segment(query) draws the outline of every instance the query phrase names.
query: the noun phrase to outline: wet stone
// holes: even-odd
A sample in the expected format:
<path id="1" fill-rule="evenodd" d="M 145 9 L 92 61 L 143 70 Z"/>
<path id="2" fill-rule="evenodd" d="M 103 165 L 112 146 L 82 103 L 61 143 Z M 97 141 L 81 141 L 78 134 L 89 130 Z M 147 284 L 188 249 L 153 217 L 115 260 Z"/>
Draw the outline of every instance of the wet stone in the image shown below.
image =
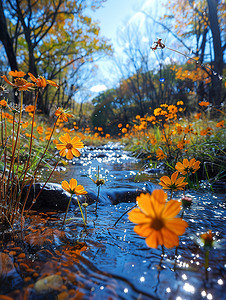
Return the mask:
<path id="1" fill-rule="evenodd" d="M 60 291 L 61 288 L 63 284 L 63 280 L 61 276 L 57 275 L 51 275 L 44 278 L 40 279 L 35 283 L 34 288 L 36 292 L 41 293 L 45 293 L 53 291 Z"/>
<path id="2" fill-rule="evenodd" d="M 15 270 L 15 269 L 12 259 L 9 257 L 10 256 L 4 253 L 0 253 L 0 277 L 5 276 L 6 276 L 11 272 Z"/>

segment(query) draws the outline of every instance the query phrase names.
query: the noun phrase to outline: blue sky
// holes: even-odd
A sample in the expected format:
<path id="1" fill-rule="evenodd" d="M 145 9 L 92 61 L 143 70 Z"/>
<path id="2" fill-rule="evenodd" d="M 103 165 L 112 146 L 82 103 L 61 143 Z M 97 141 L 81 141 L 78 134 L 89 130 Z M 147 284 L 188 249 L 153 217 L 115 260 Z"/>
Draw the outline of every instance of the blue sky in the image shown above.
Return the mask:
<path id="1" fill-rule="evenodd" d="M 92 17 L 93 21 L 99 21 L 100 31 L 100 35 L 105 37 L 109 40 L 113 47 L 115 51 L 115 56 L 118 57 L 122 55 L 122 49 L 118 43 L 118 38 L 117 34 L 131 24 L 134 23 L 138 24 L 140 27 L 145 21 L 145 17 L 142 11 L 149 12 L 154 18 L 159 11 L 159 7 L 162 8 L 160 3 L 165 0 L 107 0 L 103 5 L 103 7 L 99 8 L 95 12 L 89 11 L 89 15 Z M 111 67 L 111 63 L 109 58 L 107 58 L 97 62 L 98 68 L 97 75 L 92 83 L 91 92 L 97 92 L 113 86 L 117 79 L 117 75 L 115 78 L 109 70 Z"/>

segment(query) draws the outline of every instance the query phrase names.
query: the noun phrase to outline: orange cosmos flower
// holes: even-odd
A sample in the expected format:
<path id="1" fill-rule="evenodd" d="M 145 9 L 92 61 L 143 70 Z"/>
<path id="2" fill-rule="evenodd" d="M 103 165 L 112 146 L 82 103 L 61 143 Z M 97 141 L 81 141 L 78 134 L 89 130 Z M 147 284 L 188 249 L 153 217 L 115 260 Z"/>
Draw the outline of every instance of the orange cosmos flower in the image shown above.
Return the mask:
<path id="1" fill-rule="evenodd" d="M 22 71 L 18 71 L 16 70 L 14 71 L 10 71 L 8 74 L 13 77 L 23 77 L 27 74 Z"/>
<path id="2" fill-rule="evenodd" d="M 72 114 L 71 114 L 66 111 L 62 109 L 64 108 L 58 108 L 55 113 L 55 117 L 56 116 L 58 117 L 59 115 L 58 121 L 62 120 L 66 122 L 68 121 L 69 120 L 67 119 L 72 117 Z"/>
<path id="3" fill-rule="evenodd" d="M 221 128 L 225 127 L 224 126 L 225 121 L 223 120 L 219 122 L 216 124 L 216 127 Z"/>
<path id="4" fill-rule="evenodd" d="M 128 213 L 128 217 L 131 222 L 139 225 L 134 226 L 134 231 L 139 235 L 146 238 L 146 243 L 149 247 L 153 248 L 157 248 L 159 245 L 163 245 L 168 248 L 171 248 L 179 245 L 179 240 L 178 236 L 184 234 L 185 230 L 188 226 L 187 222 L 186 222 L 180 218 L 174 218 L 180 212 L 181 208 L 181 203 L 175 200 L 171 200 L 166 203 L 167 195 L 163 190 L 154 190 L 151 195 L 147 193 L 148 194 L 141 194 L 136 198 L 139 208 L 135 208 L 130 212 Z"/>
<path id="5" fill-rule="evenodd" d="M 177 143 L 177 148 L 181 150 L 184 149 L 184 144 L 185 146 L 184 140 L 180 141 Z"/>
<path id="6" fill-rule="evenodd" d="M 201 115 L 201 113 L 197 113 L 194 117 L 198 120 L 200 119 Z"/>
<path id="7" fill-rule="evenodd" d="M 25 112 L 33 113 L 35 108 L 34 105 L 28 105 L 27 107 L 26 105 Z"/>
<path id="8" fill-rule="evenodd" d="M 82 185 L 77 185 L 77 180 L 73 178 L 69 181 L 71 182 L 63 181 L 61 184 L 62 188 L 71 194 L 82 195 L 87 194 L 87 190 L 86 192 L 84 188 Z"/>
<path id="9" fill-rule="evenodd" d="M 23 122 L 22 124 L 22 128 L 27 128 L 29 124 L 28 122 Z"/>
<path id="10" fill-rule="evenodd" d="M 163 151 L 160 149 L 159 148 L 156 152 L 156 156 L 158 160 L 162 160 L 168 156 L 166 155 L 165 155 Z"/>
<path id="11" fill-rule="evenodd" d="M 170 189 L 171 191 L 176 190 L 183 190 L 184 188 L 187 184 L 187 182 L 184 182 L 185 178 L 186 177 L 181 177 L 177 178 L 179 173 L 179 172 L 175 171 L 171 176 L 171 178 L 170 178 L 167 176 L 162 176 L 160 179 L 160 183 L 159 183 L 163 188 L 164 189 Z"/>
<path id="12" fill-rule="evenodd" d="M 4 99 L 0 101 L 1 108 L 2 107 L 7 107 L 7 103 Z"/>
<path id="13" fill-rule="evenodd" d="M 38 126 L 37 128 L 37 132 L 40 134 L 43 134 L 43 127 L 42 126 Z"/>
<path id="14" fill-rule="evenodd" d="M 57 88 L 59 88 L 59 85 L 53 81 L 45 79 L 43 76 L 39 76 L 37 79 L 32 73 L 28 73 L 28 76 L 29 74 L 31 80 L 34 82 L 35 82 L 36 86 L 40 88 L 45 88 L 47 84 L 48 84 Z"/>
<path id="15" fill-rule="evenodd" d="M 168 108 L 169 113 L 174 114 L 178 112 L 178 108 L 174 105 L 169 105 Z"/>
<path id="16" fill-rule="evenodd" d="M 61 144 L 56 144 L 57 149 L 60 150 L 59 154 L 64 157 L 65 155 L 67 159 L 72 159 L 74 155 L 75 156 L 78 157 L 81 155 L 77 148 L 79 149 L 84 148 L 84 146 L 83 142 L 81 142 L 80 138 L 76 136 L 72 139 L 68 133 L 65 134 L 58 139 L 63 143 Z"/>
<path id="17" fill-rule="evenodd" d="M 188 159 L 183 159 L 183 163 L 179 162 L 177 162 L 177 165 L 176 163 L 175 169 L 184 175 L 185 175 L 191 172 L 191 173 L 195 173 L 200 167 L 200 161 L 196 161 L 195 157 L 194 159 L 193 157 L 189 162 Z"/>
<path id="18" fill-rule="evenodd" d="M 13 73 L 18 74 L 21 76 L 15 78 L 13 83 L 9 81 L 7 77 L 5 75 L 1 76 L 8 84 L 15 88 L 18 88 L 20 92 L 21 91 L 27 91 L 31 89 L 34 85 L 33 83 L 29 83 L 28 81 L 23 78 L 20 78 L 27 74 L 23 73 L 25 72 L 20 72 L 14 71 L 16 72 L 11 71 L 10 70 L 9 75 L 15 76 L 11 74 Z M 22 76 L 22 74 L 23 74 L 25 75 Z"/>
<path id="19" fill-rule="evenodd" d="M 212 230 L 209 230 L 209 231 L 201 235 L 200 238 L 201 238 L 203 242 L 205 247 L 211 247 L 213 244 L 214 239 L 213 238 L 212 234 Z"/>
<path id="20" fill-rule="evenodd" d="M 118 128 L 121 128 L 123 126 L 122 123 L 119 123 L 118 126 Z"/>
<path id="21" fill-rule="evenodd" d="M 207 107 L 210 103 L 206 101 L 202 101 L 198 103 L 200 104 L 198 105 L 202 106 Z"/>

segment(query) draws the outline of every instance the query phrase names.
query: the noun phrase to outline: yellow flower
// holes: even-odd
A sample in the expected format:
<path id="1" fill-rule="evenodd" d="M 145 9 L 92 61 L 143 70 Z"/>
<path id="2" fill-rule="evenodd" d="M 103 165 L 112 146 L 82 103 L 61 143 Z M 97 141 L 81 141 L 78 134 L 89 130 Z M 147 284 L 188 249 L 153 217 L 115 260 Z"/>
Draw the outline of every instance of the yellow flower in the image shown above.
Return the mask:
<path id="1" fill-rule="evenodd" d="M 134 227 L 134 231 L 139 235 L 146 238 L 146 243 L 149 247 L 153 248 L 157 248 L 159 245 L 163 245 L 168 248 L 171 248 L 179 245 L 179 240 L 178 236 L 183 235 L 188 225 L 185 221 L 180 218 L 174 218 L 180 212 L 181 208 L 181 203 L 175 200 L 171 200 L 166 204 L 167 195 L 164 191 L 160 190 L 154 190 L 151 195 L 147 193 L 148 194 L 141 194 L 137 198 L 137 203 L 140 208 L 135 208 L 130 212 L 128 214 L 129 220 L 137 225 Z"/>
<path id="2" fill-rule="evenodd" d="M 58 139 L 63 143 L 61 144 L 56 144 L 57 149 L 61 151 L 59 152 L 60 156 L 66 156 L 67 159 L 72 159 L 74 155 L 75 156 L 78 157 L 81 155 L 77 148 L 79 149 L 84 148 L 84 146 L 83 142 L 81 142 L 80 138 L 76 136 L 72 139 L 68 133 L 67 133 L 63 135 Z"/>
<path id="3" fill-rule="evenodd" d="M 87 194 L 87 190 L 86 192 L 84 188 L 82 185 L 77 185 L 77 180 L 73 178 L 69 181 L 71 182 L 67 182 L 66 180 L 61 183 L 62 188 L 71 194 L 82 195 Z"/>
<path id="4" fill-rule="evenodd" d="M 34 82 L 35 82 L 36 86 L 40 88 L 40 87 L 45 88 L 47 84 L 48 84 L 57 88 L 59 88 L 59 85 L 56 83 L 54 81 L 45 79 L 43 76 L 39 76 L 37 79 L 32 73 L 28 73 L 28 76 L 29 74 L 31 80 Z"/>
<path id="5" fill-rule="evenodd" d="M 184 102 L 182 101 L 177 101 L 177 105 L 179 106 L 180 105 L 184 105 Z"/>
<path id="6" fill-rule="evenodd" d="M 185 178 L 186 177 L 181 177 L 177 178 L 179 173 L 179 172 L 175 171 L 171 176 L 171 178 L 170 178 L 167 176 L 162 176 L 160 179 L 160 183 L 159 183 L 163 188 L 164 189 L 169 189 L 173 191 L 174 190 L 183 190 L 184 188 L 187 184 L 187 182 L 184 182 Z"/>
<path id="7" fill-rule="evenodd" d="M 165 155 L 163 151 L 160 149 L 159 148 L 156 152 L 156 156 L 158 160 L 162 160 L 168 156 L 166 155 Z"/>
<path id="8" fill-rule="evenodd" d="M 195 157 L 194 159 L 193 157 L 189 162 L 188 159 L 183 159 L 183 163 L 179 162 L 177 162 L 177 165 L 176 163 L 175 169 L 184 175 L 185 175 L 191 172 L 191 173 L 195 173 L 200 167 L 200 161 L 196 161 Z"/>
<path id="9" fill-rule="evenodd" d="M 55 113 L 55 114 L 58 118 L 59 115 L 59 117 L 58 121 L 62 120 L 66 122 L 68 121 L 69 120 L 67 119 L 72 117 L 72 114 L 71 114 L 66 111 L 62 109 L 64 108 L 58 108 Z"/>

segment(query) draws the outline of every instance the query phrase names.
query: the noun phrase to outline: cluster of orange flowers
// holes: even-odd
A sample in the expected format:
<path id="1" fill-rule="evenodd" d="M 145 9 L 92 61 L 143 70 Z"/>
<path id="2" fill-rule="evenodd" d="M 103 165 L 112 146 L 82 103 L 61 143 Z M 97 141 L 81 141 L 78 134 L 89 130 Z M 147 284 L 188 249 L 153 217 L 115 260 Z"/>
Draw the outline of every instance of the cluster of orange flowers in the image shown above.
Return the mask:
<path id="1" fill-rule="evenodd" d="M 129 214 L 128 212 L 129 220 L 137 224 L 134 228 L 134 231 L 139 235 L 146 238 L 146 244 L 152 248 L 156 248 L 160 245 L 170 248 L 180 245 L 178 236 L 182 235 L 189 224 L 180 218 L 175 218 L 181 210 L 181 202 L 175 200 L 171 200 L 173 191 L 180 190 L 184 190 L 188 183 L 186 182 L 187 178 L 183 176 L 179 177 L 179 172 L 183 175 L 187 175 L 191 173 L 195 173 L 200 167 L 200 162 L 193 158 L 190 161 L 184 158 L 183 163 L 178 162 L 175 167 L 177 171 L 172 174 L 171 177 L 166 176 L 162 176 L 159 183 L 163 188 L 171 191 L 171 199 L 166 203 L 167 195 L 163 190 L 154 190 L 152 194 L 142 194 L 137 197 L 137 202 L 138 208 L 134 208 Z"/>
<path id="2" fill-rule="evenodd" d="M 8 74 L 14 78 L 14 80 L 13 82 L 9 81 L 7 77 L 5 75 L 1 76 L 6 82 L 14 88 L 18 89 L 20 91 L 28 91 L 35 87 L 40 88 L 45 88 L 47 84 L 51 85 L 58 88 L 59 86 L 58 84 L 51 80 L 48 80 L 41 76 L 40 75 L 37 79 L 33 74 L 29 73 L 28 74 L 29 76 L 31 81 L 35 83 L 33 83 L 29 82 L 22 77 L 25 77 L 26 73 L 19 71 L 15 70 L 17 71 L 10 71 Z"/>

